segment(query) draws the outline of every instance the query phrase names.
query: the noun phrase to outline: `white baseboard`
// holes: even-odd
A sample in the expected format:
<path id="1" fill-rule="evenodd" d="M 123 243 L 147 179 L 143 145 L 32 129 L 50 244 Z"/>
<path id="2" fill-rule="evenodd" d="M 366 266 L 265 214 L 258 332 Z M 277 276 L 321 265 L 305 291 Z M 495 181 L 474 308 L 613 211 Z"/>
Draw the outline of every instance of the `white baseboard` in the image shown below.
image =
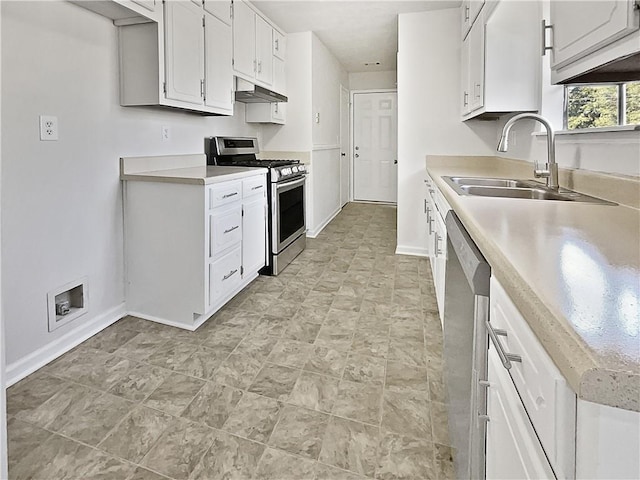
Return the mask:
<path id="1" fill-rule="evenodd" d="M 425 248 L 419 248 L 408 246 L 397 245 L 396 249 L 395 254 L 400 255 L 409 255 L 414 256 L 429 257 L 429 251 Z"/>
<path id="2" fill-rule="evenodd" d="M 6 387 L 9 387 L 86 340 L 104 329 L 126 315 L 126 311 L 125 302 L 88 321 L 80 326 L 19 360 L 7 365 L 6 370 Z"/>
<path id="3" fill-rule="evenodd" d="M 310 238 L 316 238 L 327 225 L 341 212 L 342 208 L 338 208 L 338 209 L 328 216 L 328 218 L 318 227 L 313 230 L 311 230 L 307 231 L 306 236 Z"/>

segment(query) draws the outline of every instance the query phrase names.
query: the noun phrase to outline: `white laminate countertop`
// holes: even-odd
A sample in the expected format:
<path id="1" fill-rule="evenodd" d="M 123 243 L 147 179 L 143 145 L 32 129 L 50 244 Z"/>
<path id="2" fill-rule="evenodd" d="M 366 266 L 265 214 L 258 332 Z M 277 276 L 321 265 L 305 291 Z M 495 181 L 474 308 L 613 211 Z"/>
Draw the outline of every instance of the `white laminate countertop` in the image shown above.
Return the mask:
<path id="1" fill-rule="evenodd" d="M 206 185 L 242 178 L 249 176 L 268 172 L 267 168 L 255 167 L 206 166 L 206 156 L 202 154 L 188 155 L 161 156 L 151 157 L 124 157 L 120 159 L 120 180 L 135 181 L 141 181 Z"/>
<path id="2" fill-rule="evenodd" d="M 427 157 L 427 170 L 491 266 L 492 271 L 514 302 L 556 365 L 581 399 L 634 411 L 640 411 L 640 210 L 622 205 L 613 206 L 573 202 L 497 198 L 458 195 L 441 177 L 449 175 L 532 178 L 532 164 L 525 167 L 528 174 L 516 176 L 508 163 L 498 158 L 476 157 Z M 620 178 L 621 189 L 634 196 L 633 179 Z M 640 183 L 635 179 L 636 186 L 634 203 L 640 196 Z"/>

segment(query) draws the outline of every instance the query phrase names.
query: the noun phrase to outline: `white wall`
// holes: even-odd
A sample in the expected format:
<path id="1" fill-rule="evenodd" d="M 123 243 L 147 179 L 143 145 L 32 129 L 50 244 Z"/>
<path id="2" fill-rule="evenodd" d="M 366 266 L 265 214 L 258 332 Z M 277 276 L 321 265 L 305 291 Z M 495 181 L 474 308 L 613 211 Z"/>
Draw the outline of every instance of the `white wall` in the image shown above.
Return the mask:
<path id="1" fill-rule="evenodd" d="M 470 121 L 462 123 L 460 113 L 460 64 L 461 46 L 458 8 L 399 15 L 398 38 L 398 225 L 397 253 L 426 254 L 425 245 L 426 241 L 421 222 L 424 189 L 423 180 L 425 176 L 425 155 L 492 155 L 495 150 L 496 138 L 496 122 Z"/>
<path id="2" fill-rule="evenodd" d="M 340 194 L 340 86 L 348 87 L 348 75 L 342 66 L 315 34 L 312 37 L 312 135 L 313 147 L 311 167 L 311 178 L 313 199 L 311 221 L 308 227 L 310 236 L 315 237 L 341 209 Z M 319 122 L 315 119 L 319 114 Z"/>
<path id="3" fill-rule="evenodd" d="M 0 249 L 0 478 L 8 478 L 7 447 L 6 412 L 6 392 L 5 387 L 6 383 L 5 376 L 5 350 L 4 319 L 3 311 L 1 281 L 1 267 L 2 263 L 1 258 L 1 246 Z M 2 10 L 0 7 L 0 89 L 1 91 L 2 77 L 1 53 L 2 51 Z M 0 117 L 0 194 L 1 196 L 2 162 L 2 141 L 2 122 Z M 0 239 L 2 238 L 1 231 L 1 210 L 0 213 Z M 2 110 L 1 105 L 1 94 L 0 97 L 0 111 Z"/>
<path id="4" fill-rule="evenodd" d="M 110 20 L 66 2 L 2 2 L 2 43 L 6 48 L 2 52 L 2 233 L 2 287 L 9 381 L 14 380 L 97 329 L 116 319 L 124 310 L 123 247 L 121 185 L 118 176 L 118 157 L 125 156 L 203 152 L 203 137 L 213 135 L 257 135 L 259 128 L 244 123 L 244 104 L 236 104 L 237 114 L 233 117 L 205 117 L 173 111 L 118 106 L 117 30 Z M 48 291 L 86 275 L 89 283 L 89 313 L 51 333 L 47 331 L 46 295 Z M 57 115 L 59 122 L 60 140 L 56 142 L 39 142 L 38 119 L 39 114 Z M 170 141 L 161 141 L 161 126 L 170 127 Z"/>
<path id="5" fill-rule="evenodd" d="M 342 85 L 348 88 L 349 81 L 347 73 L 342 66 L 315 34 L 312 37 L 312 115 L 314 119 L 312 130 L 313 146 L 325 145 L 339 146 L 340 140 L 340 86 Z M 315 120 L 319 113 L 319 122 Z"/>
<path id="6" fill-rule="evenodd" d="M 585 133 L 556 136 L 556 159 L 558 164 L 563 167 L 629 175 L 640 176 L 640 132 L 630 131 L 615 132 Z M 541 130 L 540 124 L 534 121 L 521 121 L 514 125 L 512 131 L 516 133 L 517 141 L 512 141 L 508 152 L 496 154 L 506 157 L 530 161 L 546 162 L 547 156 L 546 135 L 531 136 L 531 132 L 537 132 Z M 541 69 L 541 114 L 549 120 L 555 130 L 563 130 L 563 109 L 564 87 L 560 85 L 551 85 L 550 70 L 550 53 L 543 57 Z M 549 21 L 549 1 L 542 1 L 542 15 Z M 498 133 L 502 130 L 504 124 L 510 116 L 505 116 L 498 121 Z"/>
<path id="7" fill-rule="evenodd" d="M 288 100 L 286 108 L 286 125 L 264 125 L 262 133 L 263 142 L 260 149 L 267 151 L 287 151 L 310 152 L 312 148 L 312 55 L 312 32 L 307 32 L 287 34 L 286 56 L 286 88 Z"/>
<path id="8" fill-rule="evenodd" d="M 397 70 L 391 71 L 358 72 L 349 73 L 349 88 L 353 90 L 390 89 L 395 89 L 397 85 Z"/>

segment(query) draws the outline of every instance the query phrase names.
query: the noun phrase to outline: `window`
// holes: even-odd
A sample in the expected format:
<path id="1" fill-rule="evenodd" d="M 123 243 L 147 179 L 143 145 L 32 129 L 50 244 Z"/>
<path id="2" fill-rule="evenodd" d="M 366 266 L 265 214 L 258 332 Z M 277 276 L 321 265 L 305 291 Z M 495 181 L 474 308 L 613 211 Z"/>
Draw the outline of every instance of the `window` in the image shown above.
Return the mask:
<path id="1" fill-rule="evenodd" d="M 585 84 L 567 85 L 565 89 L 564 130 L 572 130 L 625 125 L 640 124 L 640 82 L 629 82 L 625 83 L 605 84 Z"/>

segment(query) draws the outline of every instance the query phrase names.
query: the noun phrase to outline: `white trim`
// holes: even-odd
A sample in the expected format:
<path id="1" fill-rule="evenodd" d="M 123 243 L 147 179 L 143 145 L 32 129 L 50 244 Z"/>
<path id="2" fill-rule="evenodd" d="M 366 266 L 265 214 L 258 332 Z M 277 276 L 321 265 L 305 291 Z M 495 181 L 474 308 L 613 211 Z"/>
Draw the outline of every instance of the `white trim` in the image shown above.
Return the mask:
<path id="1" fill-rule="evenodd" d="M 353 101 L 353 95 L 356 94 L 377 93 L 397 93 L 397 88 L 392 88 L 394 89 L 375 89 L 355 90 L 351 90 L 351 97 Z"/>
<path id="2" fill-rule="evenodd" d="M 342 208 L 340 207 L 334 212 L 328 216 L 328 217 L 320 226 L 313 230 L 307 230 L 306 236 L 310 238 L 316 238 L 321 232 L 328 224 L 330 222 L 341 212 Z"/>
<path id="3" fill-rule="evenodd" d="M 606 133 L 625 132 L 640 131 L 640 125 L 633 124 L 635 125 L 620 125 L 608 127 L 586 128 L 582 129 L 564 130 L 555 131 L 554 134 L 557 136 L 589 134 L 597 134 Z M 535 136 L 542 136 L 546 137 L 547 135 L 546 131 L 535 131 L 530 135 Z"/>
<path id="4" fill-rule="evenodd" d="M 412 256 L 429 257 L 428 249 L 424 248 L 420 248 L 408 246 L 397 245 L 395 252 L 396 255 L 407 255 Z"/>
<path id="5" fill-rule="evenodd" d="M 8 365 L 6 370 L 7 376 L 7 388 L 88 339 L 101 331 L 126 315 L 126 311 L 125 302 L 97 316 L 92 320 L 73 330 L 19 360 Z"/>
<path id="6" fill-rule="evenodd" d="M 342 147 L 339 145 L 315 145 L 312 147 L 312 151 L 316 151 L 331 150 L 339 149 Z"/>

